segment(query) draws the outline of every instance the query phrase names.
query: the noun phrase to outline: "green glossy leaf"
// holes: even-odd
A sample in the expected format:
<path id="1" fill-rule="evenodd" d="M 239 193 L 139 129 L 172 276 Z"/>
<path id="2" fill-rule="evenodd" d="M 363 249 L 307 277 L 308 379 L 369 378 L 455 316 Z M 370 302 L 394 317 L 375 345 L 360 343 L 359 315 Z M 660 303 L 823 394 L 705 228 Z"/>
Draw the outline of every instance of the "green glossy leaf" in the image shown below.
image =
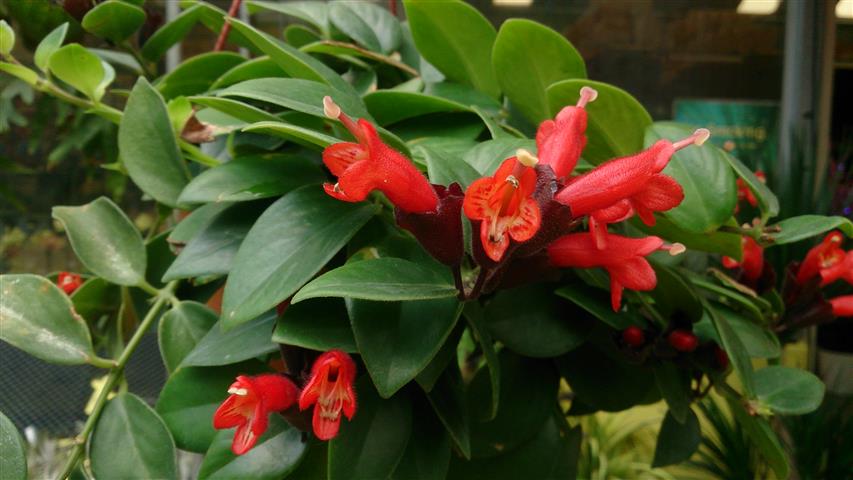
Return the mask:
<path id="1" fill-rule="evenodd" d="M 315 81 L 327 84 L 339 91 L 351 94 L 355 93 L 353 88 L 334 71 L 318 60 L 268 35 L 257 30 L 253 27 L 238 20 L 232 20 L 232 28 L 244 35 L 260 50 L 267 55 L 274 61 L 291 77 Z"/>
<path id="2" fill-rule="evenodd" d="M 170 266 L 163 276 L 163 281 L 170 281 L 175 279 L 206 276 L 227 274 L 231 269 L 235 257 L 241 244 L 256 220 L 262 212 L 265 205 L 252 202 L 231 205 L 217 214 L 187 242 L 176 259 Z"/>
<path id="3" fill-rule="evenodd" d="M 450 334 L 438 352 L 422 371 L 416 376 L 415 380 L 425 392 L 431 392 L 439 378 L 453 361 L 458 358 L 457 351 L 460 339 L 464 332 L 465 324 L 461 322 L 457 322 L 455 329 Z"/>
<path id="4" fill-rule="evenodd" d="M 386 399 L 418 375 L 436 355 L 452 331 L 461 311 L 461 306 L 455 298 L 446 299 L 396 302 L 384 302 L 348 300 L 347 307 L 356 343 L 370 375 L 380 395 Z M 353 263 L 349 265 L 353 266 L 393 259 L 388 258 Z M 407 279 L 411 273 L 410 266 L 405 266 L 407 273 Z"/>
<path id="5" fill-rule="evenodd" d="M 751 416 L 746 412 L 742 403 L 727 399 L 730 409 L 737 423 L 743 427 L 752 443 L 757 447 L 761 455 L 774 472 L 777 478 L 788 478 L 790 467 L 787 454 L 779 439 L 767 420 L 761 417 Z"/>
<path id="6" fill-rule="evenodd" d="M 564 36 L 540 23 L 524 19 L 509 19 L 502 24 L 497 36 L 492 54 L 492 64 L 501 88 L 527 119 L 536 124 L 552 116 L 546 93 L 548 87 L 558 81 L 576 78 L 586 78 L 586 67 L 580 54 Z"/>
<path id="7" fill-rule="evenodd" d="M 233 85 L 217 93 L 217 96 L 246 98 L 256 100 L 319 117 L 325 118 L 323 107 L 323 97 L 330 96 L 340 106 L 342 111 L 354 117 L 371 119 L 358 95 L 340 91 L 320 82 L 295 78 L 258 78 Z"/>
<path id="8" fill-rule="evenodd" d="M 366 95 L 364 99 L 368 109 L 380 125 L 388 125 L 403 120 L 440 112 L 470 112 L 471 110 L 468 106 L 440 97 L 428 95 L 422 93 L 391 90 L 379 90 Z"/>
<path id="9" fill-rule="evenodd" d="M 557 359 L 558 368 L 572 390 L 581 402 L 597 410 L 612 411 L 620 411 L 645 402 L 652 397 L 657 397 L 657 390 L 652 369 L 647 367 L 627 363 L 623 355 L 612 347 L 605 351 L 589 342 Z M 619 385 L 619 395 L 613 395 L 612 385 Z M 588 368 L 592 364 L 596 368 Z"/>
<path id="10" fill-rule="evenodd" d="M 280 480 L 295 470 L 305 455 L 308 447 L 307 443 L 302 439 L 303 433 L 291 426 L 278 415 L 270 415 L 268 428 L 250 451 L 243 455 L 237 456 L 231 450 L 234 433 L 233 428 L 217 432 L 205 456 L 197 476 L 201 480 L 250 478 L 254 480 Z"/>
<path id="11" fill-rule="evenodd" d="M 718 231 L 706 233 L 695 233 L 689 232 L 677 226 L 665 216 L 657 215 L 656 220 L 656 225 L 652 227 L 647 226 L 640 221 L 636 217 L 631 220 L 631 225 L 636 227 L 645 233 L 662 237 L 671 242 L 678 242 L 683 244 L 690 250 L 695 250 L 712 253 L 717 253 L 735 258 L 742 258 L 741 236 L 734 233 L 725 233 Z M 731 226 L 738 226 L 734 219 L 731 219 L 724 224 Z"/>
<path id="12" fill-rule="evenodd" d="M 450 471 L 447 478 L 451 480 L 502 480 L 531 479 L 575 479 L 582 433 L 578 426 L 566 433 L 561 433 L 557 422 L 565 422 L 551 416 L 532 439 L 517 448 L 499 456 L 465 461 L 457 457 L 452 458 Z"/>
<path id="13" fill-rule="evenodd" d="M 55 29 L 40 42 L 35 51 L 33 60 L 37 67 L 44 72 L 48 72 L 48 65 L 51 55 L 60 48 L 67 34 L 69 24 L 66 22 Z"/>
<path id="14" fill-rule="evenodd" d="M 363 2 L 354 2 L 336 1 L 329 4 L 329 19 L 333 25 L 361 45 L 373 51 L 389 54 L 397 50 L 402 42 L 402 32 L 399 21 L 387 9 L 375 4 Z"/>
<path id="15" fill-rule="evenodd" d="M 278 349 L 278 345 L 270 339 L 276 322 L 276 315 L 274 311 L 270 311 L 253 320 L 240 325 L 224 333 L 219 324 L 213 326 L 186 356 L 181 364 L 181 368 L 195 366 L 215 366 L 235 364 L 249 359 L 261 357 Z"/>
<path id="16" fill-rule="evenodd" d="M 540 358 L 554 357 L 566 353 L 584 342 L 592 324 L 588 317 L 579 309 L 570 308 L 551 293 L 551 289 L 540 285 L 529 286 L 500 291 L 486 306 L 484 314 L 493 337 L 515 352 L 529 357 Z"/>
<path id="17" fill-rule="evenodd" d="M 0 458 L 0 471 L 5 480 L 26 480 L 27 476 L 27 462 L 25 445 L 23 439 L 10 419 L 0 412 L 0 450 L 3 454 Z"/>
<path id="18" fill-rule="evenodd" d="M 494 115 L 498 115 L 503 107 L 501 103 L 487 94 L 468 85 L 446 81 L 430 82 L 426 80 L 423 89 L 424 94 L 443 98 L 464 105 L 481 108 L 484 112 Z"/>
<path id="19" fill-rule="evenodd" d="M 555 83 L 546 90 L 552 116 L 560 111 L 563 107 L 576 104 L 580 96 L 580 89 L 586 85 L 598 91 L 598 98 L 585 107 L 588 113 L 588 124 L 586 133 L 588 142 L 583 152 L 583 158 L 595 165 L 616 157 L 626 156 L 640 151 L 643 147 L 645 128 L 652 124 L 651 116 L 635 98 L 623 90 L 605 83 L 588 80 L 572 79 Z"/>
<path id="20" fill-rule="evenodd" d="M 120 289 L 117 285 L 109 283 L 102 278 L 90 278 L 72 293 L 71 298 L 75 311 L 82 317 L 92 326 L 97 325 L 98 321 L 104 316 L 110 317 L 118 312 L 121 300 L 121 293 Z"/>
<path id="21" fill-rule="evenodd" d="M 249 0 L 246 4 L 250 12 L 254 13 L 265 10 L 273 11 L 297 18 L 308 23 L 324 34 L 328 35 L 329 29 L 329 5 L 323 2 L 311 1 L 300 1 L 278 2 Z"/>
<path id="22" fill-rule="evenodd" d="M 210 87 L 211 90 L 221 89 L 242 82 L 254 79 L 269 78 L 280 78 L 288 76 L 269 56 L 262 56 L 245 61 L 235 66 L 221 75 Z"/>
<path id="23" fill-rule="evenodd" d="M 664 318 L 672 318 L 676 317 L 688 320 L 692 322 L 699 321 L 703 315 L 703 306 L 692 285 L 677 271 L 654 262 L 653 266 L 656 274 L 657 286 L 650 294 L 654 300 L 655 309 L 662 314 Z"/>
<path id="24" fill-rule="evenodd" d="M 74 43 L 60 48 L 49 57 L 48 66 L 52 74 L 64 82 L 70 85 L 94 101 L 100 101 L 105 91 L 101 86 L 102 81 L 105 77 L 106 72 L 101 60 L 95 54 L 78 44 Z"/>
<path id="25" fill-rule="evenodd" d="M 772 229 L 779 229 L 780 232 L 772 235 L 774 245 L 778 245 L 792 243 L 823 234 L 824 233 L 834 229 L 839 229 L 849 237 L 853 239 L 853 221 L 841 216 L 803 215 L 786 219 L 770 227 Z"/>
<path id="26" fill-rule="evenodd" d="M 715 308 L 706 305 L 706 309 L 709 313 L 713 324 L 722 342 L 722 346 L 730 359 L 733 367 L 737 373 L 746 394 L 753 397 L 755 390 L 755 385 L 753 377 L 754 373 L 749 354 L 739 336 L 728 321 L 726 317 L 718 312 Z"/>
<path id="27" fill-rule="evenodd" d="M 131 178 L 141 190 L 159 202 L 174 207 L 178 205 L 177 200 L 181 192 L 188 182 L 188 172 L 180 153 L 175 136 L 171 128 L 166 105 L 161 95 L 143 78 L 139 78 L 130 94 L 119 126 L 118 145 L 123 164 Z"/>
<path id="28" fill-rule="evenodd" d="M 184 300 L 164 314 L 159 321 L 158 330 L 158 339 L 161 355 L 168 372 L 173 373 L 185 358 L 194 348 L 216 322 L 218 317 L 211 309 L 200 303 Z"/>
<path id="29" fill-rule="evenodd" d="M 480 143 L 464 154 L 463 159 L 467 163 L 473 167 L 482 175 L 492 175 L 503 161 L 515 155 L 517 150 L 521 148 L 525 149 L 535 154 L 536 150 L 536 145 L 535 141 L 527 139 L 509 138 L 502 138 L 486 141 Z"/>
<path id="30" fill-rule="evenodd" d="M 825 387 L 819 378 L 810 372 L 799 369 L 774 365 L 756 371 L 754 375 L 755 387 L 755 392 L 762 405 L 771 409 L 774 413 L 786 415 L 800 415 L 812 412 L 819 407 L 824 397 Z"/>
<path id="31" fill-rule="evenodd" d="M 476 302 L 467 302 L 464 308 L 465 316 L 473 336 L 483 353 L 485 360 L 485 367 L 488 371 L 489 385 L 491 397 L 489 408 L 485 412 L 479 412 L 478 420 L 493 420 L 497 414 L 500 404 L 501 381 L 500 364 L 496 348 L 486 321 L 484 310 Z M 460 358 L 460 364 L 464 361 Z"/>
<path id="32" fill-rule="evenodd" d="M 734 171 L 745 183 L 755 196 L 757 200 L 764 217 L 769 218 L 777 216 L 780 208 L 779 201 L 775 194 L 766 186 L 765 182 L 760 180 L 751 170 L 738 159 L 725 151 L 723 157 L 727 160 Z"/>
<path id="33" fill-rule="evenodd" d="M 463 190 L 474 181 L 480 178 L 480 174 L 472 167 L 462 159 L 458 157 L 453 157 L 424 146 L 416 146 L 414 155 L 425 160 L 427 166 L 429 179 L 431 183 L 443 185 L 447 186 L 453 183 L 459 183 Z"/>
<path id="34" fill-rule="evenodd" d="M 227 390 L 238 375 L 251 375 L 265 371 L 262 365 L 256 362 L 246 363 L 210 368 L 199 367 L 181 368 L 171 375 L 162 390 L 156 406 L 157 411 L 173 435 L 178 448 L 195 452 L 202 453 L 208 449 L 216 434 L 212 421 L 213 415 L 218 407 L 228 396 Z"/>
<path id="35" fill-rule="evenodd" d="M 249 320 L 271 308 L 292 295 L 319 271 L 377 211 L 377 206 L 369 204 L 350 204 L 333 199 L 316 186 L 306 186 L 289 193 L 270 206 L 252 227 L 238 252 L 225 289 L 223 305 L 223 326 L 227 329 Z"/>
<path id="36" fill-rule="evenodd" d="M 304 146 L 325 148 L 333 144 L 342 142 L 340 139 L 312 130 L 288 123 L 273 121 L 260 121 L 243 128 L 243 132 L 256 132 L 281 137 L 295 142 Z"/>
<path id="37" fill-rule="evenodd" d="M 455 446 L 464 457 L 470 459 L 471 455 L 470 420 L 468 413 L 465 395 L 465 386 L 455 367 L 451 367 L 439 378 L 434 387 L 427 395 L 429 401 L 440 421 L 444 426 Z"/>
<path id="38" fill-rule="evenodd" d="M 230 99 L 207 96 L 194 96 L 189 98 L 192 103 L 204 106 L 226 114 L 247 123 L 256 122 L 278 122 L 280 119 L 276 116 L 245 103 Z"/>
<path id="39" fill-rule="evenodd" d="M 684 200 L 678 206 L 664 213 L 675 225 L 689 232 L 696 233 L 709 232 L 724 224 L 732 215 L 737 201 L 737 193 L 734 174 L 722 150 L 709 144 L 700 147 L 690 146 L 675 153 L 663 173 L 672 177 L 684 188 Z M 646 130 L 645 143 L 647 147 L 661 139 L 675 141 L 689 136 L 694 129 L 673 122 L 657 122 Z"/>
<path id="40" fill-rule="evenodd" d="M 629 312 L 613 312 L 610 302 L 610 297 L 605 291 L 591 287 L 580 282 L 576 282 L 571 284 L 563 286 L 555 291 L 556 295 L 567 299 L 574 303 L 603 322 L 618 330 L 622 330 L 632 325 L 644 326 L 645 322 L 643 318 Z"/>
<path id="41" fill-rule="evenodd" d="M 233 52 L 222 51 L 224 52 L 208 52 L 189 58 L 176 68 L 159 79 L 155 85 L 159 92 L 168 100 L 182 95 L 187 96 L 207 92 L 216 79 L 245 61 L 245 57 Z"/>
<path id="42" fill-rule="evenodd" d="M 98 4 L 86 13 L 81 22 L 82 27 L 88 32 L 117 44 L 121 44 L 137 31 L 145 23 L 146 13 L 142 8 L 119 0 L 107 0 Z"/>
<path id="43" fill-rule="evenodd" d="M 451 456 L 451 448 L 449 436 L 426 402 L 416 402 L 413 417 L 412 434 L 408 440 L 405 452 L 390 479 L 394 480 L 445 480 Z"/>
<path id="44" fill-rule="evenodd" d="M 690 409 L 691 397 L 690 378 L 687 376 L 685 371 L 681 370 L 673 363 L 666 362 L 654 367 L 654 372 L 655 380 L 662 396 L 666 402 L 669 409 L 666 417 L 672 417 L 674 420 L 682 425 L 689 421 L 688 416 L 692 416 L 695 421 L 695 416 Z"/>
<path id="45" fill-rule="evenodd" d="M 292 24 L 287 26 L 286 26 L 283 32 L 283 37 L 287 43 L 307 53 L 315 53 L 315 52 L 305 47 L 308 45 L 315 44 L 322 41 L 321 37 L 312 28 L 297 24 Z"/>
<path id="46" fill-rule="evenodd" d="M 697 449 L 701 440 L 701 433 L 699 423 L 695 414 L 688 407 L 686 421 L 680 422 L 674 416 L 671 411 L 667 413 L 662 423 L 652 464 L 653 468 L 662 467 L 677 464 L 687 460 Z"/>
<path id="47" fill-rule="evenodd" d="M 321 351 L 337 349 L 350 353 L 358 352 L 346 309 L 343 301 L 335 298 L 329 299 L 319 299 L 303 302 L 297 305 L 290 305 L 277 323 L 271 339 L 275 342 Z"/>
<path id="48" fill-rule="evenodd" d="M 15 44 L 15 32 L 5 20 L 0 20 L 0 55 L 6 56 L 10 54 Z"/>
<path id="49" fill-rule="evenodd" d="M 397 395 L 387 400 L 379 397 L 366 376 L 362 376 L 356 384 L 356 390 L 359 402 L 358 411 L 351 421 L 342 421 L 339 435 L 329 442 L 328 467 L 328 480 L 348 480 L 356 478 L 375 479 L 389 477 L 402 457 L 412 430 L 412 410 L 410 401 L 405 395 Z"/>
<path id="50" fill-rule="evenodd" d="M 343 297 L 369 300 L 390 301 L 424 300 L 438 298 L 455 297 L 458 292 L 453 284 L 448 283 L 445 277 L 416 263 L 406 260 L 394 258 L 379 258 L 374 260 L 356 262 L 348 264 L 323 274 L 300 289 L 294 297 L 292 303 L 297 303 L 305 299 L 321 297 Z"/>
<path id="51" fill-rule="evenodd" d="M 496 98 L 500 95 L 500 89 L 491 64 L 492 51 L 496 36 L 496 31 L 489 21 L 472 6 L 458 0 L 451 0 L 439 2 L 404 0 L 404 4 L 413 39 L 421 55 L 449 79 L 472 86 Z"/>
<path id="52" fill-rule="evenodd" d="M 212 203 L 200 207 L 194 210 L 174 227 L 168 236 L 168 243 L 182 247 L 212 222 L 214 218 L 224 210 L 233 204 L 227 203 L 222 203 L 218 204 Z"/>
<path id="53" fill-rule="evenodd" d="M 499 354 L 500 362 L 500 406 L 496 416 L 491 420 L 485 422 L 475 420 L 487 418 L 491 405 L 490 381 L 484 369 L 479 370 L 469 386 L 468 393 L 468 407 L 475 421 L 471 422 L 471 437 L 472 457 L 492 457 L 514 449 L 536 436 L 557 404 L 557 395 L 559 380 L 552 362 L 518 356 L 505 349 Z"/>
<path id="54" fill-rule="evenodd" d="M 162 419 L 141 398 L 129 393 L 122 393 L 108 402 L 100 417 L 93 433 L 89 447 L 89 456 L 93 474 L 98 478 L 151 479 L 177 479 L 178 475 L 175 443 Z"/>
<path id="55" fill-rule="evenodd" d="M 781 354 L 781 347 L 778 337 L 771 331 L 754 321 L 749 319 L 729 308 L 718 304 L 714 304 L 715 311 L 720 315 L 724 316 L 740 340 L 748 355 L 755 358 L 778 358 Z"/>
<path id="56" fill-rule="evenodd" d="M 174 45 L 181 41 L 192 29 L 198 21 L 201 13 L 201 7 L 196 5 L 186 9 L 183 11 L 169 23 L 161 27 L 150 36 L 144 44 L 140 52 L 142 57 L 153 62 L 157 61 Z"/>
<path id="57" fill-rule="evenodd" d="M 316 163 L 302 157 L 284 154 L 265 154 L 245 157 L 238 157 L 227 163 L 204 172 L 190 182 L 179 196 L 179 203 L 237 202 L 279 196 L 305 184 L 320 184 L 327 178 Z"/>
<path id="58" fill-rule="evenodd" d="M 53 207 L 52 216 L 63 224 L 72 246 L 79 259 L 91 271 L 113 283 L 121 285 L 134 286 L 143 282 L 147 262 L 145 248 L 140 234 L 129 219 L 112 201 L 105 197 L 100 197 L 88 204 L 77 207 Z"/>

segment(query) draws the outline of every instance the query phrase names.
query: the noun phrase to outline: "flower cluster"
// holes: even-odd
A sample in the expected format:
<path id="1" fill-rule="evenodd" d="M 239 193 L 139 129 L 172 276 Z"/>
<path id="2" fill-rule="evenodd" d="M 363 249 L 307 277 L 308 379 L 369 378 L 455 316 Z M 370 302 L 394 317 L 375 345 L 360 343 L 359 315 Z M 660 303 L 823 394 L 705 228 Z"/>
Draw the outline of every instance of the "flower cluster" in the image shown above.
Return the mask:
<path id="1" fill-rule="evenodd" d="M 460 298 L 467 299 L 497 288 L 506 269 L 522 260 L 544 255 L 553 267 L 603 268 L 610 274 L 612 309 L 620 310 L 623 289 L 650 290 L 656 286 L 656 275 L 645 257 L 655 251 L 666 250 L 675 255 L 685 250 L 681 244 L 667 245 L 659 237 L 631 238 L 609 233 L 607 225 L 627 220 L 636 214 L 646 225 L 655 225 L 654 212 L 666 211 L 680 204 L 684 197 L 683 189 L 673 178 L 661 173 L 676 151 L 691 145 L 702 145 L 710 135 L 704 128 L 679 141 L 661 140 L 638 154 L 610 160 L 579 176 L 572 176 L 586 143 L 587 105 L 598 97 L 594 88 L 582 87 L 577 104 L 562 109 L 554 119 L 542 122 L 536 133 L 537 157 L 523 149 L 503 161 L 494 174 L 474 181 L 465 192 L 455 183 L 449 186 L 433 185 L 401 154 L 382 142 L 373 125 L 362 119 L 355 123 L 328 96 L 324 100 L 324 111 L 328 117 L 340 121 L 359 143 L 344 142 L 332 145 L 323 152 L 323 161 L 338 182 L 324 185 L 327 194 L 341 200 L 355 202 L 363 200 L 373 189 L 382 192 L 396 207 L 398 224 L 411 232 L 436 259 L 458 270 L 464 255 L 460 208 L 470 221 L 477 238 L 472 243 L 472 255 L 480 270 L 476 284 L 468 291 L 459 283 Z M 588 233 L 572 233 L 585 218 L 588 226 Z"/>
<path id="2" fill-rule="evenodd" d="M 804 285 L 819 278 L 819 286 L 826 286 L 838 280 L 843 280 L 853 286 L 853 250 L 845 252 L 841 247 L 843 240 L 842 234 L 837 231 L 833 231 L 824 238 L 822 242 L 811 249 L 807 254 L 797 270 L 796 279 L 799 284 Z M 835 317 L 846 317 L 853 316 L 853 295 L 846 295 L 828 299 Z"/>
<path id="3" fill-rule="evenodd" d="M 351 420 L 356 410 L 356 400 L 353 386 L 356 370 L 355 364 L 349 355 L 339 350 L 331 350 L 320 355 L 314 362 L 309 379 L 301 391 L 291 379 L 279 374 L 263 374 L 252 377 L 240 375 L 228 390 L 229 396 L 219 407 L 213 416 L 213 426 L 217 429 L 237 428 L 231 447 L 234 454 L 241 455 L 249 451 L 268 427 L 270 413 L 283 412 L 298 404 L 300 410 L 306 410 L 314 406 L 312 426 L 315 434 L 320 440 L 330 440 L 338 434 L 342 413 Z"/>

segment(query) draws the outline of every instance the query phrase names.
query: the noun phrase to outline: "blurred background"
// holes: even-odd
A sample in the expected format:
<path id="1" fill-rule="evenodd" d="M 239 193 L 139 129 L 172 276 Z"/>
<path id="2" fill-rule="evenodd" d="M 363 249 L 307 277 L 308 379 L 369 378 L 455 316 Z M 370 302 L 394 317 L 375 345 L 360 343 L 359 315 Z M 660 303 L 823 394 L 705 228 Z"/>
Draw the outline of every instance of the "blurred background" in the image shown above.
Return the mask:
<path id="1" fill-rule="evenodd" d="M 853 215 L 853 0 L 468 0 L 498 27 L 508 17 L 522 17 L 540 21 L 566 36 L 584 56 L 590 78 L 619 86 L 638 98 L 656 120 L 671 119 L 710 127 L 713 140 L 756 170 L 763 170 L 782 204 L 781 218 L 806 213 Z M 116 200 L 142 229 L 156 220 L 158 212 L 119 171 L 114 125 L 45 96 L 36 95 L 25 83 L 0 75 L 0 273 L 30 272 L 47 275 L 62 270 L 81 270 L 64 236 L 50 218 L 51 205 L 82 204 L 104 194 Z M 92 392 L 94 369 L 51 367 L 0 342 L 0 408 L 22 429 L 58 437 L 72 433 Z M 11 24 L 20 37 L 14 56 L 28 62 L 37 42 L 62 22 L 71 21 L 70 39 L 98 49 L 111 47 L 84 33 L 77 22 L 91 6 L 91 0 L 0 0 L 0 17 Z M 591 418 L 585 428 L 598 447 L 584 443 L 588 476 L 600 471 L 600 454 L 612 455 L 610 473 L 599 478 L 670 477 L 668 473 L 642 470 L 642 448 L 644 427 L 659 424 L 661 410 L 629 423 L 628 432 L 617 438 L 613 425 L 627 425 L 621 420 Z M 151 335 L 128 367 L 129 388 L 149 400 L 155 399 L 166 375 L 159 363 L 156 339 Z M 199 24 L 183 44 L 170 50 L 159 71 L 166 71 L 185 58 L 212 50 L 216 37 Z M 819 343 L 828 358 L 841 355 L 849 369 L 853 339 L 850 321 L 821 331 Z M 140 45 L 163 23 L 181 13 L 178 0 L 146 0 L 148 20 L 138 40 Z M 239 15 L 276 37 L 296 29 L 285 16 L 267 13 L 250 16 L 244 8 Z M 118 88 L 127 88 L 135 76 L 129 69 L 119 69 Z M 393 0 L 377 2 L 404 16 L 403 6 Z M 810 245 L 802 245 L 778 255 L 794 259 Z M 129 59 L 101 49 L 118 66 Z M 833 388 L 849 395 L 850 377 Z M 851 423 L 832 419 L 836 427 L 849 432 Z M 227 11 L 231 0 L 209 1 Z"/>

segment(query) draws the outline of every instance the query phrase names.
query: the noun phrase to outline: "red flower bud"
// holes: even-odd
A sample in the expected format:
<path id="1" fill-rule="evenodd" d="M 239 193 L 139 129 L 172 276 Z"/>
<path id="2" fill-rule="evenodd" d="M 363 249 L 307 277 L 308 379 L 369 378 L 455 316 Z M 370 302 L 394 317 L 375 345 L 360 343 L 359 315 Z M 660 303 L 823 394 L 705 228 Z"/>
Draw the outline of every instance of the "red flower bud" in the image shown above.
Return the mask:
<path id="1" fill-rule="evenodd" d="M 796 277 L 798 283 L 803 284 L 813 277 L 819 275 L 820 270 L 830 268 L 844 260 L 845 253 L 841 247 L 843 241 L 843 237 L 841 233 L 837 231 L 833 231 L 824 238 L 821 243 L 809 250 L 799 268 Z"/>
<path id="2" fill-rule="evenodd" d="M 268 427 L 268 415 L 272 412 L 279 412 L 290 408 L 296 401 L 300 391 L 293 382 L 287 378 L 276 374 L 266 374 L 253 377 L 239 376 L 230 387 L 228 391 L 231 395 L 222 403 L 216 411 L 213 418 L 213 425 L 215 429 L 224 429 L 237 427 L 232 444 L 232 452 L 236 455 L 241 455 L 250 450 Z"/>
<path id="3" fill-rule="evenodd" d="M 622 338 L 626 345 L 634 348 L 638 348 L 642 346 L 645 342 L 645 338 L 644 333 L 639 327 L 634 326 L 630 326 L 622 331 Z"/>
<path id="4" fill-rule="evenodd" d="M 846 295 L 833 298 L 829 300 L 832 307 L 832 312 L 835 317 L 853 317 L 853 295 Z"/>
<path id="5" fill-rule="evenodd" d="M 584 108 L 586 104 L 595 100 L 598 94 L 596 90 L 589 87 L 583 87 L 580 91 L 580 97 L 576 105 L 564 107 L 556 116 L 554 120 L 546 120 L 541 123 L 537 131 L 536 138 L 538 153 L 541 164 L 551 166 L 557 178 L 562 180 L 573 171 L 587 142 L 585 132 L 587 125 L 587 113 Z"/>
<path id="6" fill-rule="evenodd" d="M 763 249 L 752 237 L 742 236 L 743 260 L 739 262 L 731 257 L 725 256 L 722 259 L 723 267 L 731 269 L 741 267 L 743 271 L 743 275 L 747 280 L 754 281 L 761 277 L 764 267 Z"/>
<path id="7" fill-rule="evenodd" d="M 479 237 L 483 248 L 490 259 L 496 262 L 500 261 L 509 246 L 511 238 L 517 242 L 524 242 L 532 238 L 538 231 L 541 223 L 541 214 L 539 206 L 533 195 L 537 185 L 537 172 L 534 168 L 537 163 L 537 159 L 524 150 L 519 150 L 516 157 L 512 157 L 504 161 L 493 176 L 478 179 L 469 186 L 465 194 L 463 208 L 467 217 L 473 221 L 480 221 Z"/>
<path id="8" fill-rule="evenodd" d="M 743 179 L 739 178 L 736 181 L 738 202 L 745 201 L 755 208 L 758 204 L 757 199 L 752 191 Z M 755 172 L 756 177 L 763 183 L 766 182 L 766 176 L 761 170 Z"/>
<path id="9" fill-rule="evenodd" d="M 349 355 L 339 350 L 331 350 L 319 356 L 313 364 L 309 381 L 305 386 L 299 398 L 299 410 L 304 410 L 315 404 L 312 423 L 314 432 L 319 440 L 329 440 L 335 437 L 339 430 L 342 412 L 350 421 L 356 411 L 356 397 L 353 387 L 356 371 L 355 364 Z"/>
<path id="10" fill-rule="evenodd" d="M 75 290 L 81 286 L 83 282 L 80 275 L 73 273 L 63 271 L 58 274 L 57 280 L 57 284 L 67 295 L 71 295 Z"/>
<path id="11" fill-rule="evenodd" d="M 688 353 L 694 351 L 698 346 L 698 338 L 691 332 L 680 329 L 676 329 L 669 334 L 668 339 L 669 344 L 678 351 Z"/>
<path id="12" fill-rule="evenodd" d="M 378 190 L 384 193 L 392 203 L 406 212 L 421 213 L 434 212 L 438 205 L 438 199 L 432 187 L 420 171 L 404 156 L 381 141 L 374 126 L 364 119 L 354 122 L 327 96 L 324 100 L 324 110 L 328 117 L 340 120 L 358 141 L 358 143 L 344 142 L 328 146 L 323 153 L 323 161 L 333 175 L 338 176 L 338 184 L 324 184 L 324 189 L 329 195 L 341 200 L 351 202 L 363 201 L 371 191 Z"/>

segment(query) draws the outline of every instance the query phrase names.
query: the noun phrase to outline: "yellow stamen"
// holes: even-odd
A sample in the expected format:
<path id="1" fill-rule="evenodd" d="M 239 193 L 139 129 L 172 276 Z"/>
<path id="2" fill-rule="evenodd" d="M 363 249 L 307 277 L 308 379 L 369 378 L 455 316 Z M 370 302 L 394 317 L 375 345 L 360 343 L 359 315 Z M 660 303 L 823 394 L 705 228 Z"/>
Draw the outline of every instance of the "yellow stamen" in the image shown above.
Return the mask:
<path id="1" fill-rule="evenodd" d="M 519 162 L 524 166 L 533 168 L 537 165 L 539 161 L 537 157 L 533 155 L 528 151 L 524 149 L 518 149 L 516 152 L 516 156 Z"/>

